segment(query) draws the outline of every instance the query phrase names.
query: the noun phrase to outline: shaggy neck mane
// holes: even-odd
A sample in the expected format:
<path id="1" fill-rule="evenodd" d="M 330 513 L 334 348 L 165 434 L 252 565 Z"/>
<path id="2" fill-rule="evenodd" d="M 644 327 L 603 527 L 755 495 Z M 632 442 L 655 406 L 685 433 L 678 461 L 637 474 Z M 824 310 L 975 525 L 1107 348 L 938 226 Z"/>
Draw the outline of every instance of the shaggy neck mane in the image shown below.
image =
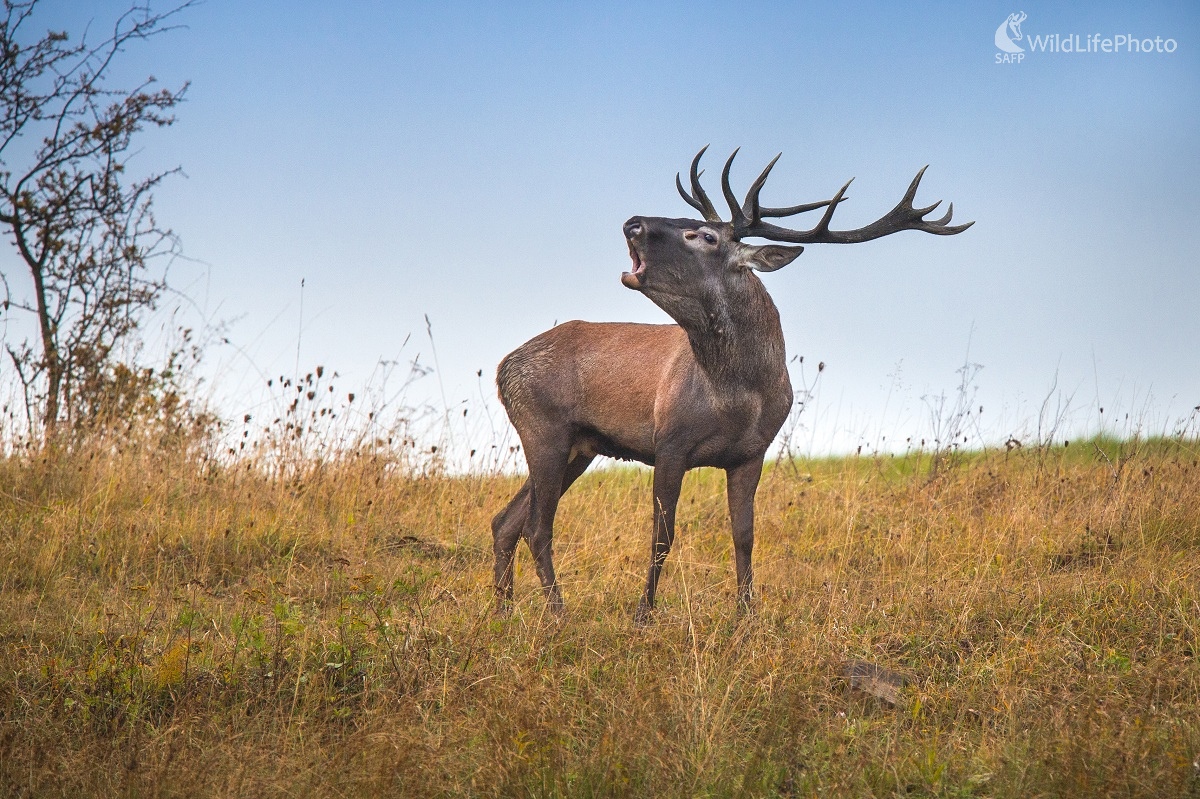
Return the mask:
<path id="1" fill-rule="evenodd" d="M 761 281 L 752 272 L 739 291 L 732 293 L 721 302 L 707 309 L 707 324 L 695 330 L 685 327 L 695 359 L 714 383 L 722 386 L 741 387 L 775 381 L 780 373 L 786 374 L 786 361 L 783 336 L 778 311 Z"/>

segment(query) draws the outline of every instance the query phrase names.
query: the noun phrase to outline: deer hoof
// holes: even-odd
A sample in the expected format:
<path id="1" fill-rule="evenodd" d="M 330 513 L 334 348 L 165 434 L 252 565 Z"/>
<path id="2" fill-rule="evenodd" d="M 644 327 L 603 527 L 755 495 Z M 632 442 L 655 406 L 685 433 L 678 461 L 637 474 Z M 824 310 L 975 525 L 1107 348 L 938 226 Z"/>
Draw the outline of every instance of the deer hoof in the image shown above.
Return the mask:
<path id="1" fill-rule="evenodd" d="M 512 615 L 513 605 L 512 587 L 495 586 L 495 605 L 493 611 L 494 616 L 500 618 L 506 618 Z"/>
<path id="2" fill-rule="evenodd" d="M 648 604 L 644 600 L 639 602 L 637 609 L 634 615 L 634 623 L 641 628 L 649 625 L 653 622 L 653 607 Z"/>
<path id="3" fill-rule="evenodd" d="M 547 601 L 547 605 L 552 614 L 556 617 L 561 617 L 565 611 L 565 605 L 561 594 L 556 587 L 548 592 Z"/>

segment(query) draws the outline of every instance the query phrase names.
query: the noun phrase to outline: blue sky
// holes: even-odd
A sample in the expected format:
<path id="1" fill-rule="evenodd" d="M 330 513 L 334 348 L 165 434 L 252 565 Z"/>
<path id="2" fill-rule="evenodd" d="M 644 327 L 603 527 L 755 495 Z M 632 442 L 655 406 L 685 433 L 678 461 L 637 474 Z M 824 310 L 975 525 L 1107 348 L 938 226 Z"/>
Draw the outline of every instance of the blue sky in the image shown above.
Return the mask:
<path id="1" fill-rule="evenodd" d="M 812 246 L 788 268 L 764 277 L 783 318 L 790 353 L 827 364 L 804 434 L 815 452 L 877 446 L 927 432 L 928 395 L 954 390 L 965 359 L 983 365 L 975 380 L 986 436 L 1030 435 L 1052 384 L 1072 399 L 1074 425 L 1094 425 L 1100 405 L 1160 428 L 1200 404 L 1200 224 L 1200 8 L 1193 3 L 861 3 L 442 3 L 238 3 L 211 0 L 184 12 L 185 28 L 130 52 L 122 70 L 192 87 L 174 128 L 148 136 L 140 160 L 147 169 L 180 164 L 188 175 L 158 192 L 159 217 L 179 233 L 192 263 L 176 264 L 174 275 L 213 320 L 228 319 L 235 348 L 214 348 L 210 364 L 216 394 L 232 414 L 262 403 L 260 374 L 291 374 L 319 363 L 339 371 L 347 391 L 367 380 L 379 358 L 432 360 L 423 317 L 431 318 L 442 379 L 420 380 L 408 399 L 479 403 L 478 369 L 489 394 L 498 359 L 531 336 L 565 319 L 669 321 L 650 301 L 618 283 L 628 258 L 619 226 L 628 216 L 690 214 L 674 190 L 674 176 L 702 145 L 711 144 L 710 179 L 732 148 L 743 148 L 732 178 L 740 192 L 774 154 L 784 152 L 762 199 L 777 206 L 827 197 L 852 175 L 856 179 L 837 217 L 842 227 L 863 225 L 891 208 L 919 167 L 931 164 L 917 199 L 954 201 L 956 218 L 977 223 L 952 239 L 909 232 L 857 246 Z M 1024 35 L 1120 33 L 1176 40 L 1171 54 L 1030 54 L 1018 65 L 997 64 L 994 32 L 1010 12 L 1025 11 Z M 58 4 L 44 20 L 77 29 L 84 11 Z M 123 6 L 96 2 L 85 13 L 104 21 Z"/>

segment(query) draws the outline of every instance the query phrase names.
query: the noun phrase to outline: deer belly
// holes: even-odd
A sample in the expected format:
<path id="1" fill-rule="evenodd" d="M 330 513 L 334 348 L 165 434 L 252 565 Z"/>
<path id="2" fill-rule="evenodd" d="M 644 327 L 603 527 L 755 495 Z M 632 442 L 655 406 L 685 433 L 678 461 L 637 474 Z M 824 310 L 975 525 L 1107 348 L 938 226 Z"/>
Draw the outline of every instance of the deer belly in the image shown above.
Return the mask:
<path id="1" fill-rule="evenodd" d="M 654 459 L 652 430 L 650 436 L 631 436 L 629 430 L 608 433 L 595 428 L 587 427 L 578 431 L 572 443 L 570 459 L 573 460 L 578 453 L 590 457 L 599 455 L 624 460 L 636 461 L 653 465 Z"/>

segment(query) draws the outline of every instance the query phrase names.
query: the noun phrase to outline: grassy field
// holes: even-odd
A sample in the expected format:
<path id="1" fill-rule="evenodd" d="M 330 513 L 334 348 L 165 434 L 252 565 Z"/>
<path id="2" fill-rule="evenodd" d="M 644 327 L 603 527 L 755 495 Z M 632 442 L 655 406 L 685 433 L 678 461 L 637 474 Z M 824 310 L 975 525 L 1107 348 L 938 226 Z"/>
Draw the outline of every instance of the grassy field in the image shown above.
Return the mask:
<path id="1" fill-rule="evenodd" d="M 931 473 L 929 456 L 800 461 L 767 469 L 758 499 L 757 613 L 737 620 L 723 473 L 703 470 L 689 474 L 680 504 L 678 541 L 666 567 L 656 625 L 638 629 L 631 622 L 648 555 L 650 473 L 617 468 L 586 475 L 561 505 L 555 550 L 569 610 L 560 621 L 546 616 L 526 548 L 518 556 L 516 613 L 506 620 L 492 618 L 490 519 L 519 485 L 509 477 L 406 477 L 367 457 L 321 468 L 295 480 L 267 479 L 254 470 L 202 468 L 186 459 L 136 454 L 0 460 L 0 795 L 7 796 L 952 796 L 1200 796 L 1200 452 L 1195 441 L 1095 442 L 1047 450 L 990 451 L 960 457 Z M 895 704 L 850 687 L 843 674 L 850 660 L 868 661 L 909 677 Z"/>

